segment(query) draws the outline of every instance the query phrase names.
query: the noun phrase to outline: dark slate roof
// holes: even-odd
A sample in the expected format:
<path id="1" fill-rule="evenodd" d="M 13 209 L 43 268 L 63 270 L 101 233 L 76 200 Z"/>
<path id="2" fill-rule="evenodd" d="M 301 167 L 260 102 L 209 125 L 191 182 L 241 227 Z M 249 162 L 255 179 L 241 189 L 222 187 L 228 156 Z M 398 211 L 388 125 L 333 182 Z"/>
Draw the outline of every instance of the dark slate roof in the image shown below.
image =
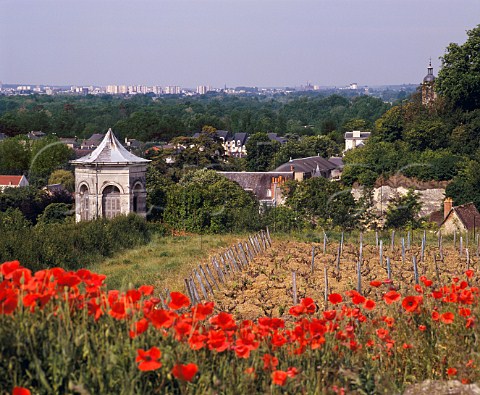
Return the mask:
<path id="1" fill-rule="evenodd" d="M 343 158 L 341 157 L 332 157 L 328 159 L 328 161 L 334 164 L 337 168 L 341 168 L 341 170 L 344 166 Z"/>
<path id="2" fill-rule="evenodd" d="M 467 230 L 474 230 L 474 224 L 476 228 L 480 227 L 480 213 L 472 202 L 462 205 L 453 207 L 449 213 L 440 226 L 442 226 L 454 211 L 460 220 Z"/>
<path id="3" fill-rule="evenodd" d="M 277 133 L 267 133 L 268 136 L 270 140 L 275 141 L 277 141 L 282 144 L 286 143 L 289 140 L 283 137 L 278 136 Z"/>
<path id="4" fill-rule="evenodd" d="M 309 173 L 313 173 L 317 170 L 317 166 L 320 171 L 328 171 L 337 168 L 335 164 L 322 157 L 318 156 L 313 157 L 301 158 L 290 160 L 290 161 L 279 166 L 274 170 L 277 172 L 291 171 L 291 167 L 292 165 L 295 172 Z"/>
<path id="5" fill-rule="evenodd" d="M 100 145 L 92 152 L 90 154 L 70 162 L 77 165 L 86 164 L 137 164 L 150 162 L 149 160 L 141 158 L 131 153 L 125 148 L 122 145 L 114 135 L 111 129 L 109 129 Z"/>
<path id="6" fill-rule="evenodd" d="M 248 134 L 243 132 L 238 132 L 240 133 L 235 133 L 232 139 L 233 140 L 236 142 L 239 141 L 241 142 L 241 145 L 245 145 L 246 142 L 248 137 Z"/>
<path id="7" fill-rule="evenodd" d="M 83 146 L 98 146 L 104 137 L 106 135 L 99 133 L 95 133 L 89 138 L 83 141 L 82 147 Z"/>
<path id="8" fill-rule="evenodd" d="M 356 138 L 360 138 L 365 139 L 370 137 L 371 133 L 372 132 L 360 132 L 360 137 L 356 137 Z M 347 139 L 353 139 L 353 132 L 346 132 L 344 136 L 346 140 Z"/>
<path id="9" fill-rule="evenodd" d="M 272 198 L 267 196 L 267 192 L 271 187 L 272 177 L 277 177 L 281 176 L 287 180 L 295 178 L 292 172 L 282 172 L 274 171 L 272 172 L 219 172 L 217 173 L 224 176 L 230 180 L 238 183 L 243 189 L 252 191 L 258 200 L 267 200 Z"/>

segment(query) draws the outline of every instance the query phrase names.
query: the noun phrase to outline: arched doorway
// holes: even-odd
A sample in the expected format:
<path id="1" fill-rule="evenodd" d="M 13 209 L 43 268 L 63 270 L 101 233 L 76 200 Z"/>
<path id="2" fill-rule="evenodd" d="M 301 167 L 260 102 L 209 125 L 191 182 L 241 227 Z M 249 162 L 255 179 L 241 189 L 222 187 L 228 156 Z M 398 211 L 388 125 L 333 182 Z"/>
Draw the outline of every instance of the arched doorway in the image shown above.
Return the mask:
<path id="1" fill-rule="evenodd" d="M 89 210 L 89 190 L 87 186 L 88 185 L 82 185 L 80 188 L 79 192 L 80 196 L 80 220 L 85 221 L 90 219 Z"/>
<path id="2" fill-rule="evenodd" d="M 102 212 L 104 218 L 113 218 L 121 213 L 120 196 L 120 191 L 118 187 L 111 185 L 105 188 L 102 193 Z"/>

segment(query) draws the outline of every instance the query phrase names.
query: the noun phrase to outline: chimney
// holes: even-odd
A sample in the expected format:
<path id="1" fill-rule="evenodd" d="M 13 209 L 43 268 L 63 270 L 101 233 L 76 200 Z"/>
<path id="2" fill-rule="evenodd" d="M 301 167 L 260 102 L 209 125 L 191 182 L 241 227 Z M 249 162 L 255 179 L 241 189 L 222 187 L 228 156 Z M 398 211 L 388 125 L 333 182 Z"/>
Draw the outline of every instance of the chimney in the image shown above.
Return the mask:
<path id="1" fill-rule="evenodd" d="M 290 165 L 290 171 L 293 172 L 294 172 L 294 165 Z"/>
<path id="2" fill-rule="evenodd" d="M 446 219 L 451 210 L 453 206 L 453 200 L 450 198 L 446 198 L 444 201 L 444 219 Z"/>

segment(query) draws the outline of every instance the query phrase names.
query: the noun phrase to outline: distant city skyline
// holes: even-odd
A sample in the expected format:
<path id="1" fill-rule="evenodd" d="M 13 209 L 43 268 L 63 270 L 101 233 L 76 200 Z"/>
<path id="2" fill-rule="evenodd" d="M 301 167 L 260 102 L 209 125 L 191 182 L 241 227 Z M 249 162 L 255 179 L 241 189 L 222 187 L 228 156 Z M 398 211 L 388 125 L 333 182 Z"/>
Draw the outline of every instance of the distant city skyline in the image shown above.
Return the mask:
<path id="1" fill-rule="evenodd" d="M 359 86 L 396 85 L 422 82 L 430 56 L 437 75 L 441 57 L 450 42 L 464 43 L 467 31 L 480 23 L 480 1 L 476 0 L 333 0 L 164 0 L 113 1 L 27 0 L 3 0 L 0 4 L 0 81 L 6 83 L 56 85 L 169 85 L 193 88 L 200 86 L 224 87 L 249 86 L 268 87 L 297 86 L 308 83 L 321 86 L 347 86 L 355 81 Z"/>

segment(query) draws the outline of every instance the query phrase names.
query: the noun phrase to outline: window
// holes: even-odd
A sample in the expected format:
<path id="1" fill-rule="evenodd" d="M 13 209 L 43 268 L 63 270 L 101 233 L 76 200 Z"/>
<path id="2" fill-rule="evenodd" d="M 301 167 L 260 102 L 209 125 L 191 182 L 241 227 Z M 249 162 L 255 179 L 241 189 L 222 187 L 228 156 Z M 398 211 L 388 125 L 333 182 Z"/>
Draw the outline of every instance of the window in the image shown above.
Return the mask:
<path id="1" fill-rule="evenodd" d="M 83 184 L 80 188 L 80 220 L 82 221 L 86 221 L 90 219 L 89 216 L 89 191 L 87 186 Z"/>
<path id="2" fill-rule="evenodd" d="M 146 209 L 146 202 L 144 190 L 143 186 L 139 183 L 137 183 L 134 188 L 133 191 L 133 212 L 140 213 L 145 213 Z"/>
<path id="3" fill-rule="evenodd" d="M 113 218 L 121 213 L 120 198 L 120 193 L 119 189 L 115 186 L 108 186 L 103 190 L 102 197 L 102 210 L 104 218 Z"/>

